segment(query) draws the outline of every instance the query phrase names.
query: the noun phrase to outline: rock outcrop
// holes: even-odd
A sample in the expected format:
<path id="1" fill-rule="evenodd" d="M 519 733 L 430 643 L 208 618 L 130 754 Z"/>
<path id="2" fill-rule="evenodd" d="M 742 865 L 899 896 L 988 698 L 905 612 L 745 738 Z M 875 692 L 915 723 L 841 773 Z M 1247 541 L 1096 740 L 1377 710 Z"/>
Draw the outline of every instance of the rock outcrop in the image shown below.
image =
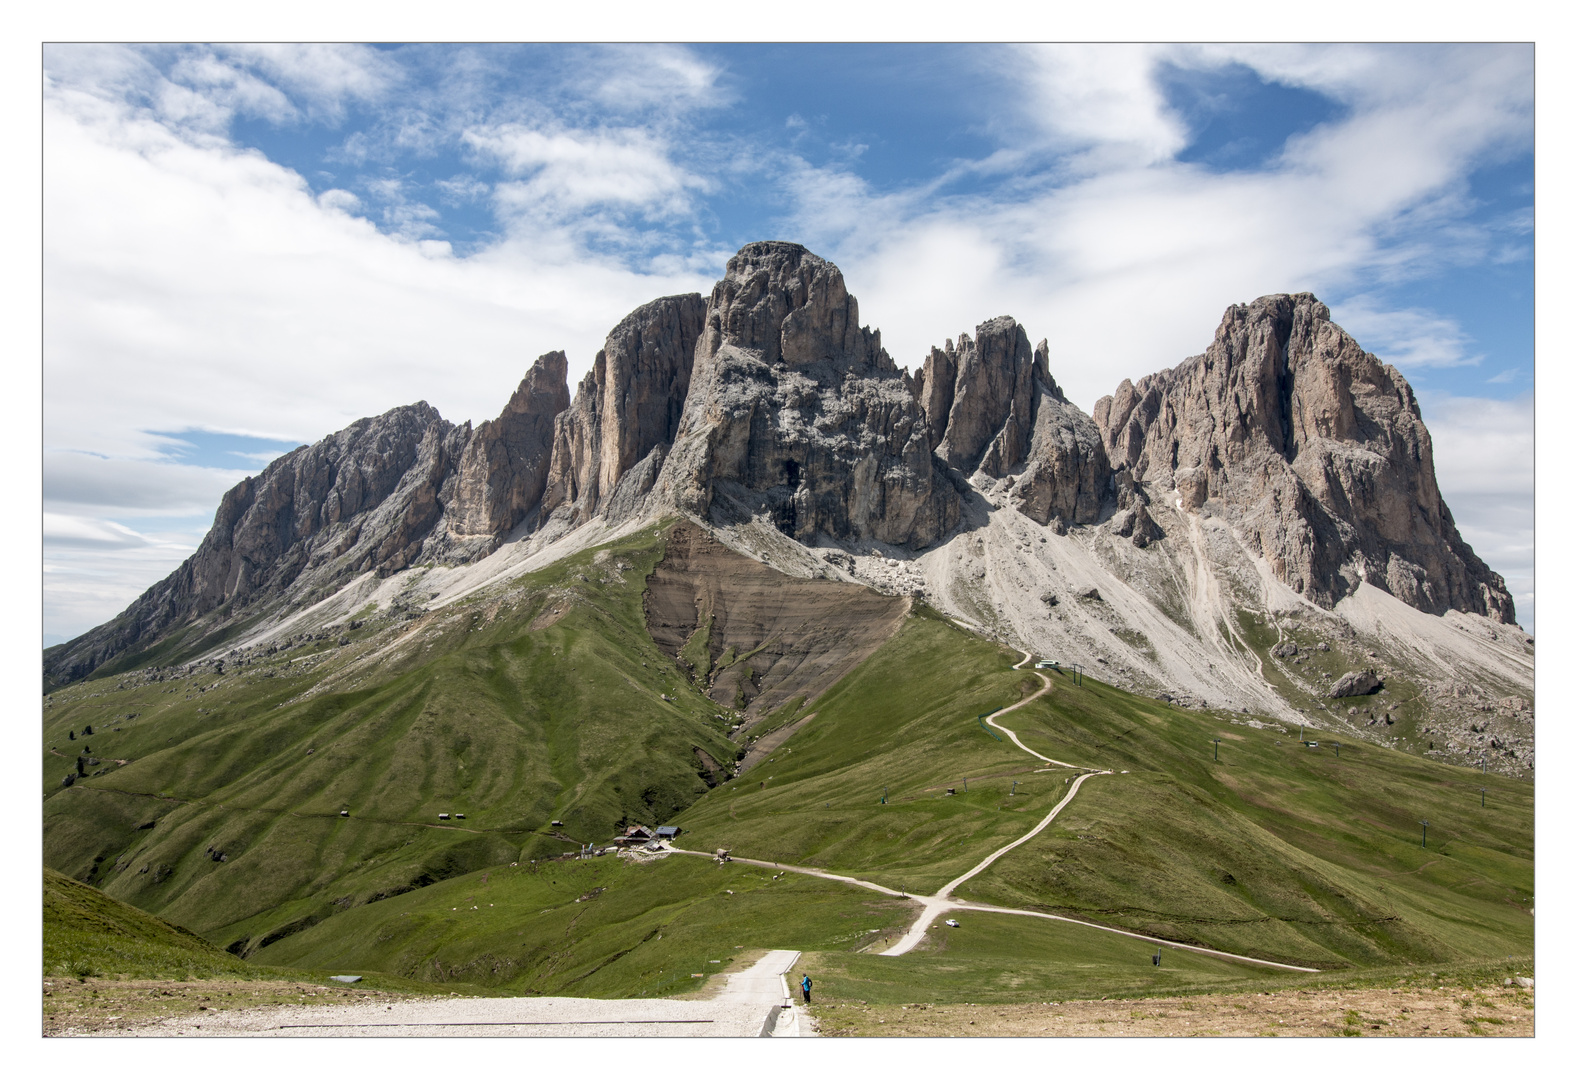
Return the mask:
<path id="1" fill-rule="evenodd" d="M 920 389 L 922 400 L 934 403 L 937 413 L 927 412 L 928 431 L 942 430 L 935 448 L 938 457 L 967 476 L 979 469 L 999 478 L 1023 460 L 1029 447 L 1037 381 L 1048 383 L 1045 352 L 1032 353 L 1026 332 L 1013 318 L 1003 316 L 978 325 L 975 339 L 961 333 L 956 354 L 950 341 L 946 350 L 932 350 L 932 358 L 922 371 Z M 946 402 L 946 425 L 938 425 L 940 409 Z M 950 369 L 954 373 L 950 385 L 947 376 Z"/>
<path id="2" fill-rule="evenodd" d="M 567 384 L 567 358 L 563 352 L 549 352 L 535 361 L 499 417 L 479 425 L 461 457 L 448 520 L 450 532 L 460 537 L 479 536 L 495 538 L 508 533 L 541 503 L 548 482 L 550 462 L 555 449 L 555 419 L 570 406 Z"/>
<path id="3" fill-rule="evenodd" d="M 1112 489 L 1112 473 L 1100 431 L 1090 417 L 1066 399 L 1057 383 L 1048 375 L 1036 381 L 1033 429 L 1025 469 L 1015 485 L 1012 497 L 1019 510 L 1043 526 L 1058 518 L 1065 524 L 1089 524 L 1098 521 Z M 1044 370 L 1045 341 L 1037 349 L 1037 371 Z"/>
<path id="4" fill-rule="evenodd" d="M 1430 439 L 1411 388 L 1398 371 L 1362 350 L 1329 316 L 1328 307 L 1306 294 L 1269 296 L 1228 309 L 1206 354 L 1131 384 L 1097 403 L 1095 414 L 1111 464 L 1156 491 L 1172 492 L 1188 511 L 1209 506 L 1224 515 L 1285 584 L 1328 608 L 1368 581 L 1423 611 L 1438 615 L 1453 609 L 1514 622 L 1514 605 L 1501 577 L 1491 572 L 1460 537 L 1436 484 Z"/>
<path id="5" fill-rule="evenodd" d="M 1031 349 L 1026 331 L 1011 317 L 998 317 L 977 326 L 975 338 L 960 333 L 956 350 L 951 340 L 942 348 L 932 348 L 916 381 L 916 395 L 927 417 L 927 432 L 937 456 L 966 477 L 977 470 L 998 478 L 1019 472 L 1011 496 L 1019 509 L 1038 523 L 1089 524 L 1099 520 L 1111 491 L 1111 471 L 1100 432 L 1089 416 L 1068 401 L 1049 372 L 1047 341 Z"/>
<path id="6" fill-rule="evenodd" d="M 688 391 L 693 360 L 706 312 L 706 302 L 698 293 L 663 298 L 636 309 L 614 328 L 579 387 L 573 406 L 554 421 L 551 476 L 541 503 L 544 518 L 565 506 L 572 525 L 578 525 L 606 509 L 620 480 L 656 450 L 670 445 L 676 435 Z"/>
<path id="7" fill-rule="evenodd" d="M 961 497 L 931 453 L 926 420 L 910 384 L 881 347 L 879 334 L 859 326 L 857 302 L 846 290 L 840 270 L 796 244 L 769 242 L 748 245 L 732 258 L 709 300 L 683 418 L 656 484 L 656 496 L 697 516 L 719 515 L 726 520 L 767 514 L 782 532 L 805 541 L 825 536 L 924 547 L 936 542 L 958 523 Z"/>

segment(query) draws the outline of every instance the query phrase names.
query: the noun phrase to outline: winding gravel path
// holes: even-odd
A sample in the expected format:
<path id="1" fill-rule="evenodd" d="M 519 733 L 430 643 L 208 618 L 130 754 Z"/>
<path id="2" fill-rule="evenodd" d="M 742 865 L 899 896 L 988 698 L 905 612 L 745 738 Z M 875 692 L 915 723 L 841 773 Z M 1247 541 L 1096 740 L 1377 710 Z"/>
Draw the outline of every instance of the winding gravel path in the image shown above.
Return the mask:
<path id="1" fill-rule="evenodd" d="M 404 1001 L 389 1005 L 296 1006 L 205 1013 L 200 1023 L 192 1016 L 160 1021 L 124 1032 L 135 1037 L 392 1037 L 497 1037 L 695 1037 L 814 1036 L 812 1021 L 795 1007 L 786 976 L 801 954 L 775 949 L 750 968 L 730 975 L 720 992 L 708 1000 L 457 997 Z M 1077 770 L 1067 794 L 1032 830 L 995 851 L 931 896 L 912 895 L 861 879 L 811 868 L 735 856 L 734 862 L 828 879 L 919 902 L 920 910 L 904 936 L 881 956 L 902 956 L 919 944 L 937 917 L 954 910 L 1032 917 L 1074 924 L 1143 941 L 1250 964 L 1306 973 L 1316 970 L 1180 943 L 1064 916 L 953 899 L 953 891 L 1044 830 L 1075 797 L 1085 780 L 1113 773 L 1053 759 L 1031 749 L 996 719 L 1034 701 L 1052 690 L 1050 678 L 1036 671 L 1044 686 L 1034 694 L 985 718 L 1024 752 L 1051 765 Z M 712 858 L 711 854 L 664 845 L 672 853 Z M 1014 670 L 1022 669 L 1032 658 L 1028 651 Z"/>
<path id="2" fill-rule="evenodd" d="M 1073 799 L 1084 782 L 1094 776 L 1112 775 L 1112 770 L 1100 770 L 1052 759 L 1025 746 L 1013 731 L 997 723 L 995 719 L 1029 704 L 1052 690 L 1051 679 L 1038 671 L 1033 672 L 1043 683 L 1042 689 L 1015 704 L 998 710 L 985 718 L 986 723 L 1008 735 L 1022 751 L 1047 763 L 1081 771 L 1071 782 L 1069 791 L 1035 827 L 1014 841 L 994 851 L 974 867 L 945 885 L 934 895 L 912 895 L 865 880 L 808 867 L 733 856 L 732 861 L 837 881 L 916 901 L 921 905 L 917 916 L 900 940 L 879 955 L 902 956 L 919 945 L 935 919 L 949 911 L 964 910 L 1041 918 L 1074 924 L 1178 949 L 1276 969 L 1314 973 L 1319 969 L 1296 966 L 1177 942 L 1064 916 L 953 899 L 953 891 L 992 865 L 997 859 L 1041 833 Z M 668 847 L 674 853 L 714 857 L 709 853 Z M 1032 660 L 1032 653 L 1025 652 L 1021 661 L 1012 668 L 1017 671 Z"/>

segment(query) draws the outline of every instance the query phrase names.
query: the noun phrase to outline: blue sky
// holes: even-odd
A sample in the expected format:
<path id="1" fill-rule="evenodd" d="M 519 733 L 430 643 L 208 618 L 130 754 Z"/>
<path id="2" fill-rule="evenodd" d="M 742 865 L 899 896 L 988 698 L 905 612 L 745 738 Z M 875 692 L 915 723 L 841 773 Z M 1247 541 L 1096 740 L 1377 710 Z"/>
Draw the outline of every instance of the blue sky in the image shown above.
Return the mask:
<path id="1" fill-rule="evenodd" d="M 1524 625 L 1533 625 L 1533 53 L 1529 47 L 760 46 L 49 47 L 45 52 L 45 636 L 58 641 L 111 616 L 194 549 L 223 490 L 276 454 L 372 413 L 425 398 L 455 422 L 494 416 L 536 354 L 565 348 L 576 382 L 610 326 L 655 295 L 707 289 L 740 244 L 765 237 L 797 240 L 837 262 L 896 362 L 914 368 L 929 347 L 1002 313 L 1050 340 L 1053 374 L 1084 409 L 1117 386 L 1203 350 L 1225 306 L 1271 292 L 1314 290 L 1364 346 L 1401 368 L 1417 390 L 1435 438 L 1440 483 L 1469 542 L 1510 580 Z"/>

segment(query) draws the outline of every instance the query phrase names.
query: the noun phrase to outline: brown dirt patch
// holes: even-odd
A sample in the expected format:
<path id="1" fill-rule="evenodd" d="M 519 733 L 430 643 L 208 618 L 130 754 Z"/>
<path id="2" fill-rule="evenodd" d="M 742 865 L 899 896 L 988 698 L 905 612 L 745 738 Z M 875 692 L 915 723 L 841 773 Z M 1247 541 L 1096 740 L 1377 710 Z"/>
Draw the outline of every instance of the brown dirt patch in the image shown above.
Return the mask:
<path id="1" fill-rule="evenodd" d="M 820 1033 L 827 1036 L 931 1037 L 943 1036 L 1024 1037 L 1098 1036 L 1103 1037 L 1253 1036 L 1306 1037 L 1532 1037 L 1534 1033 L 1534 991 L 1515 988 L 1490 987 L 1470 990 L 1396 989 L 1292 990 L 1257 994 L 1211 995 L 1153 999 L 998 1005 L 909 1005 L 871 1006 L 852 1004 L 813 1006 Z"/>
<path id="2" fill-rule="evenodd" d="M 43 979 L 43 1032 L 44 1036 L 110 1035 L 165 1018 L 189 1016 L 200 1027 L 204 1013 L 263 1006 L 313 1004 L 351 1004 L 407 998 L 411 995 L 335 984 L 264 980 L 207 980 L 183 982 L 156 980 L 51 977 Z"/>
<path id="3" fill-rule="evenodd" d="M 729 549 L 699 526 L 681 521 L 670 534 L 663 559 L 648 579 L 644 606 L 648 631 L 664 653 L 679 662 L 681 651 L 708 618 L 710 670 L 701 681 L 712 700 L 730 708 L 742 701 L 749 716 L 764 716 L 796 696 L 803 696 L 807 704 L 863 661 L 900 628 L 911 601 L 849 583 L 791 577 Z M 719 669 L 718 661 L 731 651 L 736 661 Z"/>
<path id="4" fill-rule="evenodd" d="M 740 772 L 744 771 L 766 758 L 818 715 L 813 712 L 792 723 L 784 725 L 759 738 L 740 762 Z"/>
<path id="5" fill-rule="evenodd" d="M 572 605 L 570 600 L 566 598 L 559 598 L 549 602 L 527 627 L 529 631 L 534 632 L 550 627 L 563 618 L 569 613 Z"/>

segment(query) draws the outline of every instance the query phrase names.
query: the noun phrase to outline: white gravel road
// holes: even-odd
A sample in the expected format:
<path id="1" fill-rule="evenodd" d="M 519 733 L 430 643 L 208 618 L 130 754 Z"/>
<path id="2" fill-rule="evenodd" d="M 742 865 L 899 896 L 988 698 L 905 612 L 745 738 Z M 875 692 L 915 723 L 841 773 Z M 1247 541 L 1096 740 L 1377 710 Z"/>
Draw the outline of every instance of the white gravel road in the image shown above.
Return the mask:
<path id="1" fill-rule="evenodd" d="M 798 952 L 777 949 L 746 970 L 730 975 L 722 990 L 709 1000 L 458 997 L 414 1000 L 384 1005 L 292 1006 L 205 1013 L 199 1022 L 192 1017 L 164 1020 L 123 1033 L 138 1037 L 715 1037 L 801 1036 L 814 1034 L 811 1023 L 787 1003 L 784 975 L 800 957 Z"/>

